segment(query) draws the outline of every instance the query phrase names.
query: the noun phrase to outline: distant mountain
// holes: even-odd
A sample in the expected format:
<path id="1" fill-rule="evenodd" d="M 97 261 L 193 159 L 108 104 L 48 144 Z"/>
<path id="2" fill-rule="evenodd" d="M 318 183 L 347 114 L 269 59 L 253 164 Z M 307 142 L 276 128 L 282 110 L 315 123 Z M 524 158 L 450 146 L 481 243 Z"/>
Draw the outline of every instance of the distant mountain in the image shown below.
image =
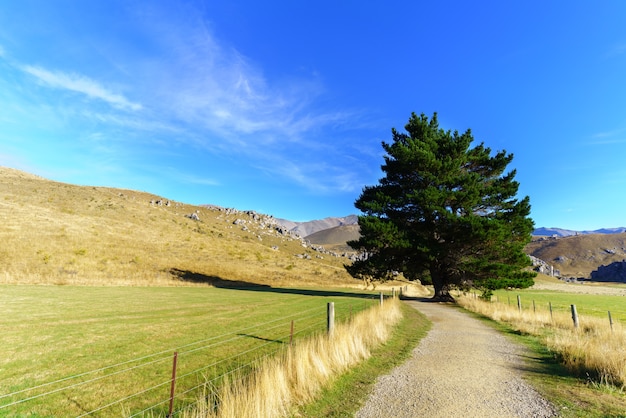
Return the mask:
<path id="1" fill-rule="evenodd" d="M 541 227 L 534 230 L 533 233 L 534 236 L 554 236 L 563 237 L 568 236 L 577 235 L 581 232 L 576 231 L 558 228 L 549 228 Z"/>
<path id="2" fill-rule="evenodd" d="M 360 239 L 360 231 L 359 224 L 354 224 L 337 226 L 332 228 L 322 230 L 309 235 L 305 239 L 312 243 L 312 244 L 321 245 L 330 250 L 331 249 L 336 252 L 351 252 L 355 250 L 347 245 L 348 241 Z"/>
<path id="3" fill-rule="evenodd" d="M 358 215 L 349 215 L 344 217 L 330 217 L 319 220 L 315 220 L 304 222 L 297 222 L 281 219 L 276 219 L 278 223 L 292 232 L 297 234 L 302 237 L 307 237 L 317 232 L 340 226 L 350 225 L 354 225 L 358 223 Z"/>
<path id="4" fill-rule="evenodd" d="M 548 228 L 542 227 L 534 230 L 533 233 L 534 236 L 553 236 L 562 237 L 578 235 L 597 234 L 614 234 L 626 232 L 626 227 L 610 228 L 604 228 L 596 230 L 590 231 L 580 231 L 570 230 L 558 228 Z"/>

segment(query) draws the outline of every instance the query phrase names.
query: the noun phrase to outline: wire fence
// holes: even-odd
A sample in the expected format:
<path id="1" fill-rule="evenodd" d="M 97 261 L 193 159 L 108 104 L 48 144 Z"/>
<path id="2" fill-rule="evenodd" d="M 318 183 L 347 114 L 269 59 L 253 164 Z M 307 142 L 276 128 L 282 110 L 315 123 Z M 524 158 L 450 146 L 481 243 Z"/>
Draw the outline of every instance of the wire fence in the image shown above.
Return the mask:
<path id="1" fill-rule="evenodd" d="M 127 416 L 132 417 L 155 416 L 176 416 L 194 406 L 201 397 L 210 396 L 225 378 L 234 374 L 240 375 L 252 371 L 263 358 L 274 355 L 293 341 L 318 333 L 324 332 L 327 328 L 327 306 L 323 305 L 300 311 L 294 308 L 294 313 L 264 322 L 233 330 L 176 347 L 172 347 L 138 357 L 53 380 L 11 390 L 7 393 L 0 395 L 0 416 L 13 416 L 33 415 L 40 416 Z M 355 301 L 344 301 L 337 303 L 336 320 L 346 322 L 352 315 L 354 310 L 361 310 L 375 302 L 378 296 L 372 296 L 359 307 Z"/>
<path id="2" fill-rule="evenodd" d="M 614 325 L 622 322 L 624 318 L 620 318 L 620 314 L 612 313 L 610 309 L 596 307 L 571 303 L 555 302 L 548 300 L 537 301 L 531 297 L 523 297 L 519 295 L 512 296 L 508 294 L 505 298 L 494 295 L 489 301 L 496 304 L 500 304 L 515 308 L 520 312 L 528 312 L 539 313 L 544 312 L 549 313 L 550 317 L 558 313 L 566 313 L 572 316 L 572 326 L 576 328 L 580 327 L 580 319 L 579 315 L 582 314 L 592 318 L 600 318 L 604 317 L 608 326 L 613 329 Z M 470 296 L 475 299 L 480 297 L 473 291 Z M 461 296 L 459 291 L 458 296 Z"/>

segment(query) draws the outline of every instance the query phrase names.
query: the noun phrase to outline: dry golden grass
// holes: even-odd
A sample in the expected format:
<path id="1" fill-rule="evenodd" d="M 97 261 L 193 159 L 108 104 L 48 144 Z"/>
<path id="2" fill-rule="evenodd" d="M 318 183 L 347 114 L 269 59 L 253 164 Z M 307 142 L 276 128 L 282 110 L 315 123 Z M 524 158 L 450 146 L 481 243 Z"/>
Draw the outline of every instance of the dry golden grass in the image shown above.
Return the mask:
<path id="1" fill-rule="evenodd" d="M 586 376 L 597 383 L 611 385 L 623 389 L 626 385 L 626 330 L 618 323 L 613 324 L 612 330 L 607 320 L 586 316 L 578 328 L 574 328 L 571 316 L 563 312 L 554 312 L 551 316 L 549 311 L 534 312 L 530 310 L 519 312 L 518 308 L 505 304 L 488 302 L 467 296 L 457 298 L 460 305 L 471 311 L 479 313 L 497 321 L 502 322 L 523 333 L 538 336 L 548 348 L 559 356 L 566 367 L 577 375 Z"/>
<path id="2" fill-rule="evenodd" d="M 54 182 L 12 169 L 0 167 L 0 271 L 0 283 L 9 284 L 153 285 L 207 284 L 218 282 L 222 285 L 252 283 L 276 286 L 305 285 L 359 285 L 346 272 L 343 266 L 347 259 L 321 254 L 303 246 L 300 240 L 279 234 L 270 224 L 253 221 L 252 217 L 242 212 L 234 213 L 173 202 L 169 206 L 150 203 L 165 198 L 142 192 L 101 187 L 78 186 Z M 184 216 L 196 212 L 201 221 L 192 220 Z M 310 259 L 296 257 L 306 253 Z M 235 225 L 237 218 L 246 222 Z"/>
<path id="3" fill-rule="evenodd" d="M 264 360 L 254 372 L 249 375 L 232 378 L 223 384 L 215 396 L 203 396 L 198 402 L 196 410 L 184 414 L 185 417 L 235 417 L 240 418 L 289 416 L 290 412 L 297 406 L 312 401 L 326 384 L 341 373 L 369 356 L 370 349 L 388 338 L 392 328 L 402 316 L 398 300 L 387 300 L 383 305 L 361 313 L 353 318 L 351 322 L 337 325 L 331 335 L 321 335 L 298 344 L 282 352 L 280 356 Z"/>

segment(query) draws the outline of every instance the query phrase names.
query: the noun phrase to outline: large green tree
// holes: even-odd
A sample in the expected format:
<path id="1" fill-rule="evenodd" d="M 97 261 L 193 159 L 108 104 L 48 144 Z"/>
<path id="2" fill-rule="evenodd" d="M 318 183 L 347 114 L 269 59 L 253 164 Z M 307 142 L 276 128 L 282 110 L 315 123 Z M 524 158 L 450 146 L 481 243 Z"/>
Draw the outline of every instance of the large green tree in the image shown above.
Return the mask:
<path id="1" fill-rule="evenodd" d="M 385 281 L 393 272 L 400 272 L 410 280 L 419 279 L 434 286 L 436 299 L 451 300 L 450 289 L 455 286 L 482 288 L 487 293 L 499 288 L 516 287 L 527 287 L 533 284 L 534 273 L 525 269 L 531 263 L 522 249 L 530 239 L 534 225 L 531 219 L 529 198 L 516 199 L 519 183 L 514 180 L 515 170 L 504 172 L 514 156 L 503 151 L 493 154 L 483 143 L 470 147 L 474 140 L 470 130 L 462 134 L 439 128 L 436 112 L 432 118 L 412 113 L 404 133 L 392 129 L 393 141 L 382 145 L 386 153 L 382 167 L 384 175 L 377 185 L 365 187 L 354 205 L 364 214 L 359 217 L 360 239 L 349 242 L 350 246 L 363 254 L 360 260 L 345 267 L 354 277 Z"/>

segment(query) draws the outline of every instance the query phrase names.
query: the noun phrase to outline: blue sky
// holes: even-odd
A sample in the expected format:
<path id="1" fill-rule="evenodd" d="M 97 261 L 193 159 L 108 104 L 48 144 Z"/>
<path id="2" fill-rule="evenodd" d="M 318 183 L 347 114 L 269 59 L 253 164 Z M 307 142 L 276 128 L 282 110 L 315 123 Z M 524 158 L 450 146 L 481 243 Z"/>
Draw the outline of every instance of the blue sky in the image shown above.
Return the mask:
<path id="1" fill-rule="evenodd" d="M 5 1 L 0 8 L 0 165 L 21 169 L 63 182 L 143 190 L 186 203 L 209 204 L 253 210 L 299 221 L 356 213 L 353 203 L 364 186 L 375 184 L 381 176 L 382 141 L 391 141 L 391 127 L 402 129 L 412 112 L 438 115 L 442 128 L 462 131 L 471 128 L 477 142 L 513 153 L 521 195 L 530 195 L 535 225 L 582 230 L 626 225 L 626 2 L 406 1 L 387 2 L 347 1 L 68 1 Z"/>

